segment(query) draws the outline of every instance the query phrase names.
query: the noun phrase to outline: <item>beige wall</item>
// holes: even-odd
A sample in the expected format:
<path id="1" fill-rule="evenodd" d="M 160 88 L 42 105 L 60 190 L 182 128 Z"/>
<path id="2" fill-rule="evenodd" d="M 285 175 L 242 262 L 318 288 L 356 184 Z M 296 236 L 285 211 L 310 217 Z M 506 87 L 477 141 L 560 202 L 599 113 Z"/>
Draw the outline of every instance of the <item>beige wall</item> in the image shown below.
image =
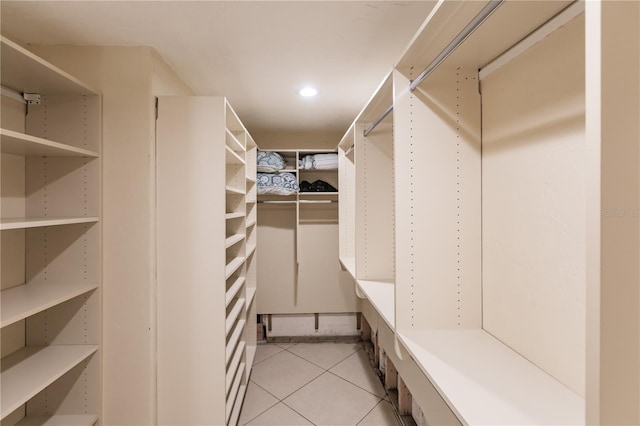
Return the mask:
<path id="1" fill-rule="evenodd" d="M 155 423 L 156 413 L 155 368 L 156 336 L 155 227 L 155 96 L 193 94 L 153 49 L 146 47 L 98 47 L 48 46 L 31 48 L 38 54 L 76 76 L 102 93 L 103 99 L 103 381 L 103 423 L 107 425 L 145 425 Z"/>
<path id="2" fill-rule="evenodd" d="M 272 132 L 263 130 L 254 132 L 249 127 L 249 131 L 260 149 L 298 149 L 302 150 L 309 149 L 335 149 L 342 138 L 343 134 L 322 133 L 296 132 L 274 131 Z"/>

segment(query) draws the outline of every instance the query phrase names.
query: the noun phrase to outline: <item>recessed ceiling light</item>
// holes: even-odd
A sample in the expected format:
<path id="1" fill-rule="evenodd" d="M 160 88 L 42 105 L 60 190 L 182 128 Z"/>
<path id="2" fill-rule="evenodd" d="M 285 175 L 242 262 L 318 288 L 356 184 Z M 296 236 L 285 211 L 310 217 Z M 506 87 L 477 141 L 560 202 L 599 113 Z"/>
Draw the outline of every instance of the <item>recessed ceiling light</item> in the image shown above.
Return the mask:
<path id="1" fill-rule="evenodd" d="M 300 95 L 304 97 L 313 97 L 317 95 L 318 93 L 317 89 L 316 89 L 312 87 L 303 87 L 299 92 Z"/>

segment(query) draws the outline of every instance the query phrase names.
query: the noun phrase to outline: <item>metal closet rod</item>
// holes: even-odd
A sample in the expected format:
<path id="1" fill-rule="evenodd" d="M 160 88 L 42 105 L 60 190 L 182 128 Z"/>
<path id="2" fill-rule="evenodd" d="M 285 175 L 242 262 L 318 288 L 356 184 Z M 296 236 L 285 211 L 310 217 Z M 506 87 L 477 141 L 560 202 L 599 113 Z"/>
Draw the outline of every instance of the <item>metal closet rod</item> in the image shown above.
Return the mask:
<path id="1" fill-rule="evenodd" d="M 436 57 L 415 79 L 411 81 L 409 86 L 411 93 L 450 55 L 491 15 L 497 8 L 503 4 L 505 0 L 491 0 L 463 29 Z M 363 133 L 365 138 L 393 109 L 393 104 L 385 110 L 381 116 L 372 123 L 369 127 L 365 129 Z M 353 148 L 352 146 L 344 155 L 348 154 Z"/>
<path id="2" fill-rule="evenodd" d="M 438 55 L 415 79 L 411 81 L 409 87 L 411 92 L 415 90 L 424 80 L 428 76 L 451 54 L 490 16 L 497 8 L 503 4 L 505 0 L 491 0 L 463 29 Z"/>
<path id="3" fill-rule="evenodd" d="M 257 203 L 266 204 L 294 204 L 298 203 L 305 204 L 320 204 L 337 203 L 337 200 L 297 200 L 299 201 L 291 200 L 262 200 Z"/>
<path id="4" fill-rule="evenodd" d="M 393 104 L 387 108 L 378 119 L 377 119 L 367 128 L 363 131 L 364 138 L 365 137 L 367 137 L 370 133 L 377 125 L 381 123 L 384 118 L 393 110 Z"/>

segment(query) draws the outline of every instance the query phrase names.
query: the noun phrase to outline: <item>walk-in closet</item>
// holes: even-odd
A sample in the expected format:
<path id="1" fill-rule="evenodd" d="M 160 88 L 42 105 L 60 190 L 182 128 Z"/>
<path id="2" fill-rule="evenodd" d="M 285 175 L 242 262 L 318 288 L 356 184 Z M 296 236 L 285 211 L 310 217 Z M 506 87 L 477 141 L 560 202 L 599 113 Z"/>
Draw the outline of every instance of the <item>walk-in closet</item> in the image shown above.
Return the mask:
<path id="1" fill-rule="evenodd" d="M 2 426 L 181 425 L 351 425 L 355 426 L 640 424 L 640 2 L 592 0 L 266 1 L 164 1 L 83 2 L 3 0 L 0 4 L 0 234 L 0 406 Z"/>

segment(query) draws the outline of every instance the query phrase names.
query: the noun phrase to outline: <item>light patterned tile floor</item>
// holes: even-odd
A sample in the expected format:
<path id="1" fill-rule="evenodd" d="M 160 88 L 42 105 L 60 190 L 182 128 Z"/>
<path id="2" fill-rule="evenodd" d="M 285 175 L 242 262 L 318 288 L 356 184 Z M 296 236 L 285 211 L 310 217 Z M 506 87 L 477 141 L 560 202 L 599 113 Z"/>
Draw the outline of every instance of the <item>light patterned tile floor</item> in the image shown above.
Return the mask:
<path id="1" fill-rule="evenodd" d="M 348 426 L 397 426 L 401 425 L 378 378 L 370 364 L 362 345 L 358 343 L 319 342 L 315 343 L 281 344 L 259 344 L 238 425 L 295 425 Z"/>

